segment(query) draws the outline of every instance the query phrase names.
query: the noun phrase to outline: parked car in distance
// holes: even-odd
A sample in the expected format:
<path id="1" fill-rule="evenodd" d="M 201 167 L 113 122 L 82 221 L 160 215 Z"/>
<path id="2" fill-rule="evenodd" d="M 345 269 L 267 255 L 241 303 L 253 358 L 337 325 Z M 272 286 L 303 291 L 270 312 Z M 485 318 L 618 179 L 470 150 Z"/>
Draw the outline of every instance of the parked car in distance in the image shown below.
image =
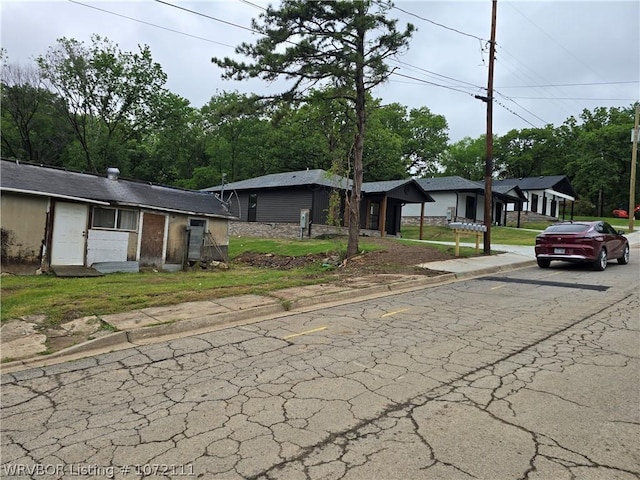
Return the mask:
<path id="1" fill-rule="evenodd" d="M 627 239 L 621 231 L 617 231 L 608 223 L 601 221 L 592 221 L 590 222 L 562 222 L 550 226 L 536 237 L 535 252 L 537 262 L 540 268 L 548 268 L 552 260 L 583 263 L 591 263 L 594 269 L 600 271 L 605 270 L 608 260 L 617 259 L 618 263 L 624 265 L 629 262 L 629 244 Z"/>
<path id="2" fill-rule="evenodd" d="M 629 218 L 629 215 L 627 209 L 623 206 L 619 206 L 619 207 L 615 209 L 612 211 L 612 215 L 617 218 Z M 634 209 L 634 216 L 636 219 L 640 219 L 640 205 L 637 205 Z"/>

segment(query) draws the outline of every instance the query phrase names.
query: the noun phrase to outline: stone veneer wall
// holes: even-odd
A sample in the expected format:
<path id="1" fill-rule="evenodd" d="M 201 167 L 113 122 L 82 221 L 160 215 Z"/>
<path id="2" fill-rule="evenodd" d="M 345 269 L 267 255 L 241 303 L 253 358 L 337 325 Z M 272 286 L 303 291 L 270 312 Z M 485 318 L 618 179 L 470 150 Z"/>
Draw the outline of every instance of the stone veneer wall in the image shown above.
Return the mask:
<path id="1" fill-rule="evenodd" d="M 244 236 L 266 238 L 290 238 L 297 239 L 300 235 L 300 226 L 296 223 L 280 223 L 270 222 L 266 223 L 260 222 L 249 222 L 229 221 L 229 236 Z M 311 224 L 311 237 L 314 238 L 323 235 L 348 235 L 348 227 L 338 227 L 323 225 Z M 361 229 L 360 232 L 361 236 L 380 237 L 380 231 Z M 304 238 L 308 238 L 309 229 L 305 229 L 304 234 Z"/>
<path id="2" fill-rule="evenodd" d="M 521 223 L 530 222 L 559 221 L 559 217 L 553 217 L 537 213 L 527 212 L 521 212 Z M 449 222 L 447 221 L 446 217 L 430 217 L 424 216 L 424 226 L 447 226 Z M 415 226 L 419 226 L 420 222 L 420 217 L 409 216 L 411 217 L 404 216 L 402 219 L 402 225 Z M 509 211 L 507 214 L 507 222 L 514 225 L 517 221 L 517 212 Z M 484 224 L 483 220 L 479 219 L 475 221 L 461 217 L 456 217 L 456 221 L 463 222 Z M 568 220 L 571 214 L 567 213 L 565 218 Z"/>
<path id="3" fill-rule="evenodd" d="M 543 215 L 539 213 L 527 212 L 522 211 L 520 217 L 521 223 L 528 222 L 536 222 L 553 221 L 557 221 L 559 217 L 552 217 L 547 215 Z M 516 223 L 517 219 L 518 211 L 508 211 L 507 214 L 507 223 Z M 570 213 L 568 210 L 565 214 L 565 218 L 568 220 L 570 217 Z M 560 210 L 559 215 L 561 216 L 562 212 Z"/>
<path id="4" fill-rule="evenodd" d="M 432 217 L 424 216 L 424 226 L 447 226 L 449 222 L 445 216 L 430 216 Z M 402 225 L 415 226 L 420 226 L 420 216 L 402 216 Z M 460 217 L 456 217 L 455 221 L 461 222 L 474 223 L 482 223 L 482 221 L 473 222 L 473 220 Z"/>

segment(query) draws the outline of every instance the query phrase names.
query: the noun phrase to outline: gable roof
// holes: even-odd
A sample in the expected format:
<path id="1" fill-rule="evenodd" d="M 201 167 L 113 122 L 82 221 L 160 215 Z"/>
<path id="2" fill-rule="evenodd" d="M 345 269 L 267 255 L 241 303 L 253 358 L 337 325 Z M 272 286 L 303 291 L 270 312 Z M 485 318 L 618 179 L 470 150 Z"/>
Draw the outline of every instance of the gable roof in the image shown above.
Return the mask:
<path id="1" fill-rule="evenodd" d="M 438 177 L 418 179 L 417 181 L 425 191 L 429 192 L 452 191 L 473 191 L 480 190 L 484 191 L 484 187 L 475 182 L 459 176 L 449 176 L 447 177 Z"/>
<path id="2" fill-rule="evenodd" d="M 0 162 L 0 190 L 66 199 L 105 205 L 139 207 L 187 214 L 231 218 L 232 216 L 221 202 L 213 195 L 205 193 L 122 179 L 110 179 L 104 176 L 63 170 L 57 168 L 5 160 Z"/>
<path id="3" fill-rule="evenodd" d="M 435 201 L 421 186 L 415 179 L 403 179 L 402 180 L 398 180 L 371 182 L 364 182 L 362 185 L 362 192 L 365 194 L 385 194 L 392 198 L 398 198 L 404 200 L 408 200 L 407 196 L 412 188 L 419 195 L 424 202 L 433 202 Z"/>
<path id="4" fill-rule="evenodd" d="M 449 176 L 447 177 L 436 177 L 416 180 L 423 187 L 425 191 L 433 193 L 440 192 L 474 192 L 483 195 L 485 190 L 484 181 L 472 181 L 459 176 Z M 494 179 L 492 182 L 492 194 L 497 197 L 508 202 L 516 202 L 527 199 L 518 185 L 497 185 Z"/>
<path id="5" fill-rule="evenodd" d="M 521 190 L 545 190 L 549 189 L 561 193 L 568 195 L 575 198 L 576 194 L 567 176 L 565 175 L 553 175 L 551 176 L 545 176 L 503 179 L 504 180 L 494 180 L 493 183 L 497 185 L 519 186 Z"/>
<path id="6" fill-rule="evenodd" d="M 272 188 L 282 188 L 298 186 L 320 186 L 346 189 L 352 183 L 344 177 L 332 174 L 322 169 L 315 169 L 313 170 L 307 170 L 270 174 L 227 184 L 223 185 L 225 190 L 248 190 Z M 222 190 L 222 186 L 217 186 L 204 189 L 201 191 L 218 192 Z"/>

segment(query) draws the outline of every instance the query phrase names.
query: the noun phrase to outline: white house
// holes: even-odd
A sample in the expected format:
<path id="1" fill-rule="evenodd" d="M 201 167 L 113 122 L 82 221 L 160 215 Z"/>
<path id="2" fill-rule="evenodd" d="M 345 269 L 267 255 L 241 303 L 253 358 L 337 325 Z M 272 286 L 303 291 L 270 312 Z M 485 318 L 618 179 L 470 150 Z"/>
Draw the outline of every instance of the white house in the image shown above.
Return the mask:
<path id="1" fill-rule="evenodd" d="M 576 199 L 576 194 L 571 185 L 570 181 L 566 175 L 557 175 L 553 176 L 545 176 L 507 179 L 501 180 L 494 180 L 493 184 L 497 187 L 505 187 L 519 186 L 526 198 L 521 211 L 526 215 L 531 213 L 538 214 L 554 218 L 564 218 L 569 215 L 573 219 L 573 203 Z M 514 211 L 518 210 L 509 205 L 508 211 Z M 568 208 L 571 212 L 566 212 Z"/>
<path id="2" fill-rule="evenodd" d="M 443 225 L 451 221 L 463 220 L 467 221 L 480 222 L 484 220 L 484 182 L 473 181 L 457 176 L 420 179 L 416 181 L 436 202 L 428 204 L 425 214 L 425 223 L 433 225 Z M 493 186 L 492 191 L 492 203 L 494 223 L 501 224 L 506 223 L 506 216 L 507 206 L 518 205 L 526 199 L 519 187 L 515 186 Z M 403 222 L 408 223 L 415 223 L 420 217 L 420 205 L 405 205 L 402 210 Z"/>

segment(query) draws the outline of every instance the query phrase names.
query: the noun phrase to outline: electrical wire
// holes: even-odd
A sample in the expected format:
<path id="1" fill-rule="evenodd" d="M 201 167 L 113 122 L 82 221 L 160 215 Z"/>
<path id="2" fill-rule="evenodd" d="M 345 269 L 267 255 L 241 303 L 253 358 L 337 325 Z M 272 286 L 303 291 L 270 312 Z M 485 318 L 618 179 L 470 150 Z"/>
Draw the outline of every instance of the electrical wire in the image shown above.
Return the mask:
<path id="1" fill-rule="evenodd" d="M 461 85 L 448 85 L 427 80 L 393 71 L 391 75 L 412 80 L 421 84 L 425 84 L 473 96 L 475 94 L 462 89 L 469 88 L 462 85 L 467 85 L 477 91 L 487 89 L 468 82 L 435 72 L 395 59 L 390 60 L 407 69 L 450 81 Z M 68 0 L 69 2 L 143 24 L 211 43 L 235 49 L 235 46 L 191 34 L 138 19 L 74 0 Z M 544 120 L 518 103 L 513 99 L 550 100 L 569 100 L 582 101 L 586 100 L 601 101 L 627 101 L 631 99 L 603 99 L 562 97 L 509 97 L 494 89 L 495 93 L 512 102 L 519 108 L 546 124 Z M 193 10 L 161 0 L 154 0 L 158 3 L 218 22 L 254 33 L 262 34 L 256 30 Z M 599 82 L 583 84 L 545 84 L 521 86 L 507 86 L 499 88 L 553 88 L 571 86 L 631 84 L 639 82 L 630 81 L 628 82 Z M 424 21 L 445 29 L 482 42 L 488 42 L 482 38 L 439 23 L 395 6 L 393 8 Z M 503 108 L 532 126 L 536 127 L 523 117 L 494 98 L 494 102 Z M 246 0 L 238 0 L 241 2 L 264 11 L 265 8 Z M 543 30 L 534 23 L 527 19 L 545 34 Z M 501 47 L 502 52 L 511 55 Z M 512 72 L 518 77 L 518 72 Z M 518 13 L 523 14 L 514 7 Z"/>
<path id="2" fill-rule="evenodd" d="M 400 11 L 406 14 L 427 22 L 447 30 L 457 33 L 461 35 L 479 40 L 482 42 L 485 42 L 489 41 L 478 36 L 464 32 L 459 30 L 442 24 L 421 16 L 403 9 L 394 5 L 392 8 Z"/>
<path id="3" fill-rule="evenodd" d="M 111 11 L 91 5 L 86 4 L 75 0 L 67 0 L 71 3 L 96 10 L 143 24 L 186 36 L 196 39 L 223 46 L 233 48 L 235 48 L 235 46 L 216 41 L 202 37 L 180 31 L 145 21 Z"/>
<path id="4" fill-rule="evenodd" d="M 500 89 L 515 88 L 531 88 L 562 87 L 585 86 L 593 86 L 610 85 L 629 84 L 633 84 L 640 83 L 640 80 L 634 81 L 626 81 L 604 82 L 576 83 L 559 84 L 537 85 L 506 86 L 501 86 Z"/>
<path id="5" fill-rule="evenodd" d="M 247 27 L 224 20 L 193 10 L 161 0 L 155 0 L 156 2 L 181 10 L 200 16 L 228 25 L 245 30 L 249 31 L 253 33 L 261 34 L 261 33 L 251 28 Z"/>

